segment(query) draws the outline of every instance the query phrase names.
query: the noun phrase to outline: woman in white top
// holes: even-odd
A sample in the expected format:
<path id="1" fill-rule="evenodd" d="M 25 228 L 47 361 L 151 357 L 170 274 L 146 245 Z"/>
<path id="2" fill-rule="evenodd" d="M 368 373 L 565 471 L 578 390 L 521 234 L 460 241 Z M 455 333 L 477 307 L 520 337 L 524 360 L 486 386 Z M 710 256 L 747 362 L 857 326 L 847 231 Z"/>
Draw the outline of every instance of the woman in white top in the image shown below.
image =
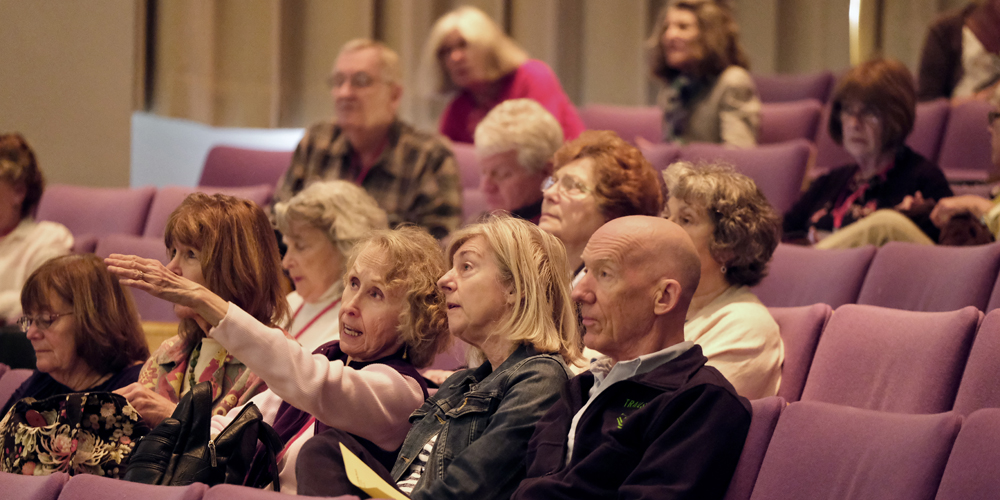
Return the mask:
<path id="1" fill-rule="evenodd" d="M 287 297 L 292 317 L 287 329 L 288 334 L 310 352 L 321 345 L 339 338 L 338 317 L 344 285 L 345 258 L 359 239 L 373 230 L 387 228 L 387 215 L 364 189 L 349 182 L 336 180 L 313 183 L 288 201 L 274 206 L 276 223 L 288 248 L 281 263 L 296 287 Z"/>
<path id="2" fill-rule="evenodd" d="M 751 179 L 724 165 L 706 164 L 696 166 L 685 162 L 677 162 L 668 167 L 663 174 L 668 193 L 665 216 L 685 229 L 694 241 L 702 262 L 701 278 L 690 305 L 685 326 L 685 340 L 700 344 L 709 364 L 721 371 L 742 396 L 753 399 L 776 395 L 780 383 L 783 347 L 778 327 L 766 308 L 749 289 L 766 275 L 767 265 L 780 239 L 780 218 Z"/>
<path id="3" fill-rule="evenodd" d="M 14 322 L 21 314 L 20 294 L 22 286 L 32 272 L 49 259 L 69 253 L 73 243 L 73 237 L 67 228 L 55 222 L 36 222 L 33 218 L 44 188 L 44 180 L 32 149 L 19 133 L 0 134 L 0 325 Z"/>

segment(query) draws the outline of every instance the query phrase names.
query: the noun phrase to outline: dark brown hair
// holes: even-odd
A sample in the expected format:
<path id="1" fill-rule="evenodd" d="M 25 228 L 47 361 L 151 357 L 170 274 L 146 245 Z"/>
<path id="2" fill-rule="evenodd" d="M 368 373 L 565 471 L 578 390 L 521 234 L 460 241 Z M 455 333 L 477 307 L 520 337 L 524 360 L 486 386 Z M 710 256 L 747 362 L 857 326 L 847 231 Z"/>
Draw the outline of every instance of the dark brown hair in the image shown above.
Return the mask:
<path id="1" fill-rule="evenodd" d="M 21 206 L 21 218 L 23 219 L 33 214 L 44 190 L 44 178 L 37 164 L 35 153 L 22 135 L 18 133 L 0 134 L 0 181 L 7 181 L 16 189 L 25 189 L 25 197 Z"/>
<path id="2" fill-rule="evenodd" d="M 120 286 L 118 278 L 111 274 L 102 260 L 93 254 L 81 254 L 57 257 L 46 262 L 30 275 L 22 289 L 20 298 L 23 311 L 28 315 L 46 311 L 54 313 L 63 313 L 52 308 L 52 297 L 57 297 L 70 306 L 77 325 L 73 333 L 76 346 L 76 355 L 94 371 L 102 375 L 118 372 L 140 361 L 145 361 L 150 354 L 131 295 Z"/>
<path id="3" fill-rule="evenodd" d="M 694 47 L 698 61 L 694 76 L 704 78 L 717 76 L 728 67 L 734 65 L 749 69 L 748 58 L 738 39 L 738 26 L 728 5 L 724 5 L 716 0 L 672 0 L 660 11 L 650 37 L 646 40 L 648 62 L 653 76 L 668 83 L 681 72 L 667 65 L 661 42 L 663 35 L 666 30 L 665 19 L 669 8 L 684 9 L 694 13 L 698 23 L 699 34 Z"/>
<path id="4" fill-rule="evenodd" d="M 657 173 L 649 162 L 637 148 L 627 143 L 614 132 L 608 131 L 584 131 L 578 138 L 563 145 L 553 156 L 554 172 L 574 161 L 584 158 L 593 159 L 596 186 L 594 196 L 603 215 L 608 220 L 630 215 L 642 215 L 659 216 L 662 206 L 663 198 Z"/>
<path id="5" fill-rule="evenodd" d="M 828 124 L 828 129 L 831 136 L 838 144 L 843 145 L 841 112 L 847 102 L 858 102 L 875 114 L 880 120 L 882 140 L 882 151 L 888 151 L 902 146 L 913 128 L 915 119 L 916 90 L 913 78 L 907 67 L 897 60 L 877 58 L 862 63 L 852 68 L 837 85 L 832 100 L 832 107 Z"/>
<path id="6" fill-rule="evenodd" d="M 282 324 L 288 313 L 288 305 L 280 285 L 281 267 L 279 252 L 274 232 L 263 210 L 250 200 L 219 194 L 192 193 L 170 216 L 166 226 L 164 240 L 167 248 L 172 249 L 178 243 L 199 250 L 201 268 L 207 287 L 224 300 L 232 302 L 262 323 L 272 327 Z M 179 333 L 188 346 L 192 346 L 205 335 L 193 320 L 186 319 L 181 322 Z"/>

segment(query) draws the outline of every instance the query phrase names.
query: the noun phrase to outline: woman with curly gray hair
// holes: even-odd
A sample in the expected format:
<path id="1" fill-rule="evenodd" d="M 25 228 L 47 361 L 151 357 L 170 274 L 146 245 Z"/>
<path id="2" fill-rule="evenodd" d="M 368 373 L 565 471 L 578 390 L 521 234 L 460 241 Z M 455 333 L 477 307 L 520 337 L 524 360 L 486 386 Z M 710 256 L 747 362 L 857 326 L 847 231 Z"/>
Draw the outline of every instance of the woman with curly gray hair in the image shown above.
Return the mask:
<path id="1" fill-rule="evenodd" d="M 724 165 L 677 162 L 662 173 L 669 194 L 664 216 L 681 226 L 692 237 L 702 262 L 701 278 L 689 308 L 685 325 L 685 340 L 699 344 L 709 359 L 708 364 L 722 372 L 742 396 L 753 399 L 776 395 L 780 382 L 783 346 L 777 325 L 766 308 L 749 289 L 766 275 L 767 265 L 780 239 L 780 218 L 751 179 Z"/>

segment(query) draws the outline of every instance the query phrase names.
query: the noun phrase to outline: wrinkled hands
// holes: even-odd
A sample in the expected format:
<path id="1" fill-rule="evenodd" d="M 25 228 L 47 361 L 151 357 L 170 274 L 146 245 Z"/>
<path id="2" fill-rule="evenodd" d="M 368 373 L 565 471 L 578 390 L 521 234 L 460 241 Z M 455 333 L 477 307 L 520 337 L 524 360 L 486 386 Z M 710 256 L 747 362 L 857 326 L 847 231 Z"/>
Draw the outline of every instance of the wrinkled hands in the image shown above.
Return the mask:
<path id="1" fill-rule="evenodd" d="M 930 214 L 931 221 L 939 228 L 943 227 L 953 216 L 965 213 L 970 213 L 973 217 L 977 219 L 981 217 L 992 208 L 993 204 L 991 200 L 974 195 L 962 195 L 940 199 Z"/>
<path id="2" fill-rule="evenodd" d="M 126 398 L 131 405 L 139 412 L 140 416 L 151 428 L 157 426 L 165 419 L 172 415 L 176 405 L 164 396 L 152 391 L 139 383 L 132 383 L 132 384 L 114 391 L 117 394 L 121 395 Z"/>

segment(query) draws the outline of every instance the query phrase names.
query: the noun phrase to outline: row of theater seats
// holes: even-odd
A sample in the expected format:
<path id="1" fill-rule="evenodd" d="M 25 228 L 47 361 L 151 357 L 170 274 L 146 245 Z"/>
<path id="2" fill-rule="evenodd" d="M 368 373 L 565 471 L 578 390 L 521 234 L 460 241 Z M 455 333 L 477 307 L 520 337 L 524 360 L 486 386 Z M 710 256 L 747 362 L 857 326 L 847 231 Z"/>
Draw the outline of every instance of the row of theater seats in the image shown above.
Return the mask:
<path id="1" fill-rule="evenodd" d="M 967 247 L 929 246 L 892 242 L 878 249 L 872 247 L 844 250 L 820 250 L 781 243 L 776 250 L 769 267 L 769 275 L 752 290 L 768 307 L 782 307 L 824 303 L 836 308 L 843 304 L 858 303 L 914 311 L 948 311 L 970 306 L 988 312 L 1000 307 L 1000 243 Z"/>
<path id="2" fill-rule="evenodd" d="M 825 303 L 795 308 L 771 308 L 772 313 L 779 322 L 787 351 L 779 396 L 753 401 L 753 420 L 727 500 L 812 498 L 949 499 L 990 498 L 1000 484 L 1000 478 L 991 472 L 1000 464 L 1000 408 L 1000 390 L 994 380 L 1000 364 L 1000 310 L 986 315 L 971 307 L 949 312 L 916 312 L 848 304 L 833 311 Z M 95 491 L 103 498 L 223 498 L 239 495 L 249 498 L 273 498 L 275 494 L 230 486 L 151 487 L 87 476 L 39 478 L 0 474 L 0 491 L 16 493 L 4 498 L 96 498 Z M 0 377 L 0 392 L 12 385 L 25 372 L 14 369 Z"/>

